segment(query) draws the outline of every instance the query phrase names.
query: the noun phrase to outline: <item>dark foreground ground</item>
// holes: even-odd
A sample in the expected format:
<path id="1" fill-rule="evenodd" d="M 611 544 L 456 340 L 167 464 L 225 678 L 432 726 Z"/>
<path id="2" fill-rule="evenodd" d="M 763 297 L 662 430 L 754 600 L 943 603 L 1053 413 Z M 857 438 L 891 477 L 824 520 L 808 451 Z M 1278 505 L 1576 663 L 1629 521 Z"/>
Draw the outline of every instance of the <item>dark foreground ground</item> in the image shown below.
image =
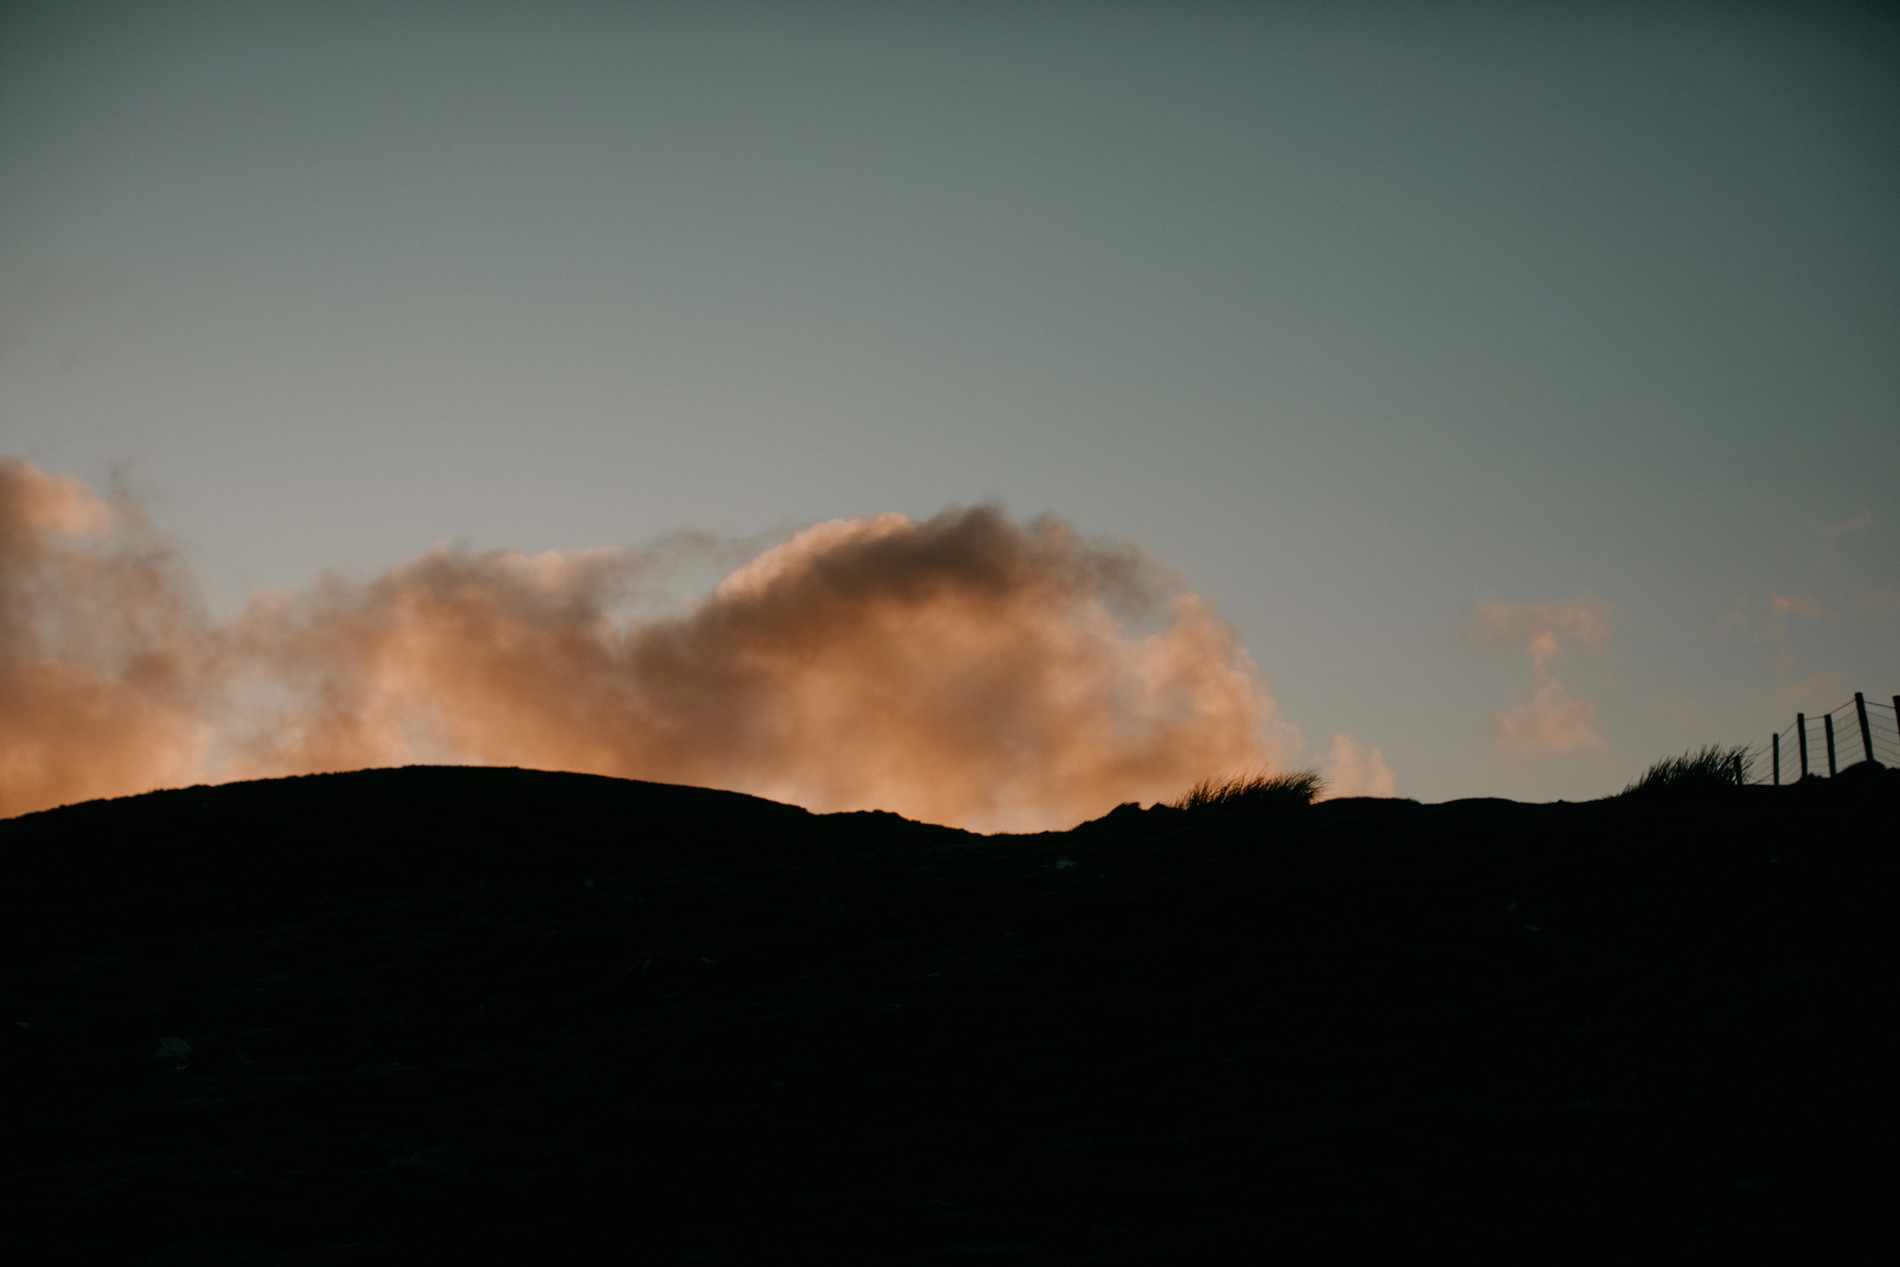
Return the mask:
<path id="1" fill-rule="evenodd" d="M 1267 820 L 1129 810 L 1063 835 L 984 839 L 882 815 L 820 816 L 731 794 L 525 771 L 413 768 L 163 793 L 0 821 L 0 1121 L 7 1252 L 98 1262 L 339 1262 L 555 1250 L 575 1240 L 659 1262 L 831 1260 L 1185 1261 L 1439 1247 L 1531 1260 L 1723 1246 L 1797 1254 L 1880 1228 L 1892 1168 L 1891 939 L 1899 774 L 1717 796 L 1578 804 L 1335 802 Z"/>

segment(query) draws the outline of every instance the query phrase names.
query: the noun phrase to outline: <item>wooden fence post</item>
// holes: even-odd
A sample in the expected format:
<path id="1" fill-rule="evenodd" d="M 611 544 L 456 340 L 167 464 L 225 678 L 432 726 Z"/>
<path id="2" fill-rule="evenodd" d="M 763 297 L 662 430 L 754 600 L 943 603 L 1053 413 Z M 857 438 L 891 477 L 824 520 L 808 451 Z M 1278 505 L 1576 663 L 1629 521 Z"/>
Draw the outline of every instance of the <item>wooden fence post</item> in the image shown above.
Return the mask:
<path id="1" fill-rule="evenodd" d="M 1798 713 L 1796 724 L 1799 755 L 1800 779 L 1807 779 L 1809 772 L 1809 768 L 1807 744 L 1807 735 L 1805 723 L 1805 714 Z"/>
<path id="2" fill-rule="evenodd" d="M 1780 754 L 1779 735 L 1777 732 L 1771 739 L 1772 765 L 1772 771 L 1773 785 L 1780 786 Z"/>
<path id="3" fill-rule="evenodd" d="M 1733 780 L 1738 787 L 1745 784 L 1743 758 L 1739 753 L 1732 758 Z"/>
<path id="4" fill-rule="evenodd" d="M 1861 692 L 1856 692 L 1854 697 L 1863 745 L 1865 760 L 1871 764 L 1874 760 L 1874 751 L 1871 738 L 1871 731 L 1864 696 Z"/>
<path id="5" fill-rule="evenodd" d="M 1829 777 L 1834 777 L 1837 771 L 1833 721 L 1831 713 L 1823 715 L 1826 751 Z"/>

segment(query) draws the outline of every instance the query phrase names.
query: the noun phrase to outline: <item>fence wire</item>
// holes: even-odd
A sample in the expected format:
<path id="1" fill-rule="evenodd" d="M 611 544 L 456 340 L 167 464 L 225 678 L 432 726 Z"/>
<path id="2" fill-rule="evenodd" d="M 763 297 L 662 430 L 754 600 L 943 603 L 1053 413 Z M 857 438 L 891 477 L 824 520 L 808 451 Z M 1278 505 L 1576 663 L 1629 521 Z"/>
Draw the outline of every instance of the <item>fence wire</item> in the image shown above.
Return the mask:
<path id="1" fill-rule="evenodd" d="M 1745 781 L 1752 784 L 1791 783 L 1802 777 L 1801 734 L 1804 721 L 1806 733 L 1806 773 L 1810 776 L 1828 776 L 1870 761 L 1889 768 L 1900 768 L 1900 696 L 1882 700 L 1862 697 L 1849 700 L 1825 712 L 1805 715 L 1776 735 L 1768 744 L 1744 749 Z M 1828 723 L 1832 721 L 1833 749 L 1831 763 L 1828 748 Z M 1861 727 L 1861 708 L 1865 708 L 1866 730 Z M 1778 774 L 1776 767 L 1777 746 L 1779 758 Z"/>

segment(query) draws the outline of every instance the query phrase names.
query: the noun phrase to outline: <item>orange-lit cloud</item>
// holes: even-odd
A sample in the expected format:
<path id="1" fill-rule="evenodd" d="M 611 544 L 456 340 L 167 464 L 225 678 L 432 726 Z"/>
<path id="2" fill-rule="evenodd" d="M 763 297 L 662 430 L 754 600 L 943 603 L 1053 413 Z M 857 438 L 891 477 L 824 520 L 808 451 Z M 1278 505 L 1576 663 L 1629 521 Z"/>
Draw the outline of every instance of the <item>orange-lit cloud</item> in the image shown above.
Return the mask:
<path id="1" fill-rule="evenodd" d="M 1846 520 L 1818 525 L 1822 535 L 1831 537 L 1864 533 L 1870 529 L 1874 521 L 1874 516 L 1870 510 L 1864 509 Z"/>
<path id="2" fill-rule="evenodd" d="M 7 458 L 0 465 L 0 814 L 181 782 L 434 761 L 527 765 L 736 789 L 823 809 L 874 807 L 984 829 L 1066 826 L 1127 800 L 1163 800 L 1210 773 L 1290 764 L 1298 746 L 1230 628 L 1140 549 L 1090 542 L 1054 518 L 1021 523 L 990 507 L 952 510 L 920 522 L 896 515 L 821 524 L 753 560 L 684 614 L 633 621 L 614 615 L 649 560 L 631 549 L 536 556 L 442 548 L 364 583 L 330 577 L 305 592 L 256 596 L 236 618 L 213 626 L 200 615 L 175 558 L 132 506 Z M 1389 775 L 1375 750 L 1364 776 L 1372 788 Z"/>
<path id="3" fill-rule="evenodd" d="M 1840 671 L 1816 671 L 1797 682 L 1776 690 L 1773 695 L 1775 701 L 1789 706 L 1802 705 L 1812 707 L 1827 708 L 1837 705 L 1846 692 L 1844 675 Z"/>
<path id="4" fill-rule="evenodd" d="M 176 562 L 129 504 L 102 499 L 77 481 L 42 474 L 25 462 L 0 456 L 0 815 L 191 779 L 207 734 L 198 710 L 203 627 Z"/>
<path id="5" fill-rule="evenodd" d="M 1333 736 L 1326 762 L 1322 768 L 1326 781 L 1326 796 L 1330 798 L 1359 796 L 1390 797 L 1397 795 L 1397 783 L 1381 749 L 1374 747 L 1369 751 L 1349 734 L 1337 733 Z"/>
<path id="6" fill-rule="evenodd" d="M 1851 608 L 1856 611 L 1877 610 L 1888 608 L 1900 608 L 1900 591 L 1889 586 L 1877 588 L 1855 596 L 1850 601 Z"/>
<path id="7" fill-rule="evenodd" d="M 1609 752 L 1595 703 L 1579 695 L 1557 670 L 1574 646 L 1596 657 L 1604 653 L 1614 617 L 1609 604 L 1589 595 L 1564 601 L 1512 604 L 1489 602 L 1481 604 L 1462 634 L 1469 644 L 1493 646 L 1509 654 L 1523 654 L 1529 662 L 1529 693 L 1508 710 L 1488 715 L 1493 745 L 1506 757 L 1546 757 Z"/>
<path id="8" fill-rule="evenodd" d="M 1742 597 L 1733 609 L 1718 621 L 1721 627 L 1738 629 L 1758 643 L 1779 644 L 1787 641 L 1793 618 L 1820 621 L 1837 620 L 1837 614 L 1815 597 L 1798 595 L 1772 595 L 1767 600 L 1765 616 L 1756 617 L 1754 600 L 1747 596 Z"/>
<path id="9" fill-rule="evenodd" d="M 1790 615 L 1797 615 L 1810 619 L 1821 619 L 1827 614 L 1817 599 L 1810 597 L 1795 597 L 1775 596 L 1770 599 L 1772 611 L 1777 618 L 1784 618 Z"/>

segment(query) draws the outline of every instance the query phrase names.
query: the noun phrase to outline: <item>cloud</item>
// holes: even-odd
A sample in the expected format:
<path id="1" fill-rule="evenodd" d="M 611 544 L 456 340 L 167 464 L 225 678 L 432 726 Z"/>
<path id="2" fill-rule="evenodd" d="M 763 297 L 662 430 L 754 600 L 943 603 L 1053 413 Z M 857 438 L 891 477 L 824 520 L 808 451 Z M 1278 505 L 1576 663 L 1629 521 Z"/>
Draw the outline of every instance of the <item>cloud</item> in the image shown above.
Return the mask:
<path id="1" fill-rule="evenodd" d="M 1790 615 L 1797 615 L 1810 619 L 1821 619 L 1826 617 L 1828 613 L 1816 599 L 1809 597 L 1787 597 L 1777 596 L 1770 599 L 1772 611 L 1777 618 L 1784 618 Z"/>
<path id="2" fill-rule="evenodd" d="M 1539 757 L 1607 753 L 1610 747 L 1602 732 L 1595 703 L 1576 695 L 1566 683 L 1552 676 L 1537 682 L 1531 695 L 1507 711 L 1490 713 L 1489 718 L 1493 744 L 1503 755 Z"/>
<path id="3" fill-rule="evenodd" d="M 1747 596 L 1740 598 L 1735 607 L 1718 621 L 1720 627 L 1739 629 L 1757 643 L 1780 644 L 1788 639 L 1790 620 L 1797 617 L 1809 620 L 1835 620 L 1837 614 L 1813 596 L 1778 595 L 1768 597 L 1766 616 L 1758 618 L 1755 614 L 1754 600 Z"/>
<path id="4" fill-rule="evenodd" d="M 1870 510 L 1863 509 L 1855 515 L 1843 521 L 1818 525 L 1818 531 L 1824 536 L 1831 537 L 1864 533 L 1870 529 L 1875 519 Z"/>
<path id="5" fill-rule="evenodd" d="M 1335 733 L 1332 739 L 1328 757 L 1323 767 L 1328 798 L 1357 796 L 1390 797 L 1398 795 L 1396 781 L 1381 749 L 1374 747 L 1369 752 L 1356 740 L 1346 733 Z"/>
<path id="6" fill-rule="evenodd" d="M 1053 517 L 1022 523 L 989 506 L 950 510 L 922 522 L 895 515 L 822 523 L 750 561 L 684 614 L 628 620 L 614 614 L 652 561 L 632 549 L 541 555 L 441 548 L 363 583 L 330 576 L 304 592 L 256 596 L 234 620 L 210 625 L 175 557 L 129 502 L 108 503 L 75 482 L 0 458 L 0 813 L 196 780 L 336 770 L 423 760 L 525 765 L 732 788 L 827 810 L 874 807 L 983 829 L 1067 826 L 1129 799 L 1164 799 L 1209 773 L 1289 763 L 1298 745 L 1230 627 L 1141 549 L 1087 540 Z"/>
<path id="7" fill-rule="evenodd" d="M 1821 707 L 1831 707 L 1839 703 L 1845 692 L 1843 673 L 1834 671 L 1817 671 L 1794 683 L 1775 691 L 1773 697 L 1776 702 L 1787 705 L 1809 704 Z"/>
<path id="8" fill-rule="evenodd" d="M 1596 657 L 1604 654 L 1613 623 L 1613 611 L 1605 601 L 1588 595 L 1559 602 L 1512 604 L 1489 602 L 1480 604 L 1462 635 L 1469 644 L 1494 647 L 1509 655 L 1524 655 L 1528 666 L 1528 694 L 1509 709 L 1488 715 L 1493 745 L 1503 756 L 1536 758 L 1609 752 L 1595 703 L 1578 695 L 1557 670 L 1574 646 Z"/>
<path id="9" fill-rule="evenodd" d="M 186 594 L 177 560 L 154 536 L 134 507 L 102 498 L 75 480 L 42 474 L 25 462 L 0 456 L 0 815 L 186 780 L 197 772 L 193 754 L 205 740 L 197 705 L 203 621 Z"/>

